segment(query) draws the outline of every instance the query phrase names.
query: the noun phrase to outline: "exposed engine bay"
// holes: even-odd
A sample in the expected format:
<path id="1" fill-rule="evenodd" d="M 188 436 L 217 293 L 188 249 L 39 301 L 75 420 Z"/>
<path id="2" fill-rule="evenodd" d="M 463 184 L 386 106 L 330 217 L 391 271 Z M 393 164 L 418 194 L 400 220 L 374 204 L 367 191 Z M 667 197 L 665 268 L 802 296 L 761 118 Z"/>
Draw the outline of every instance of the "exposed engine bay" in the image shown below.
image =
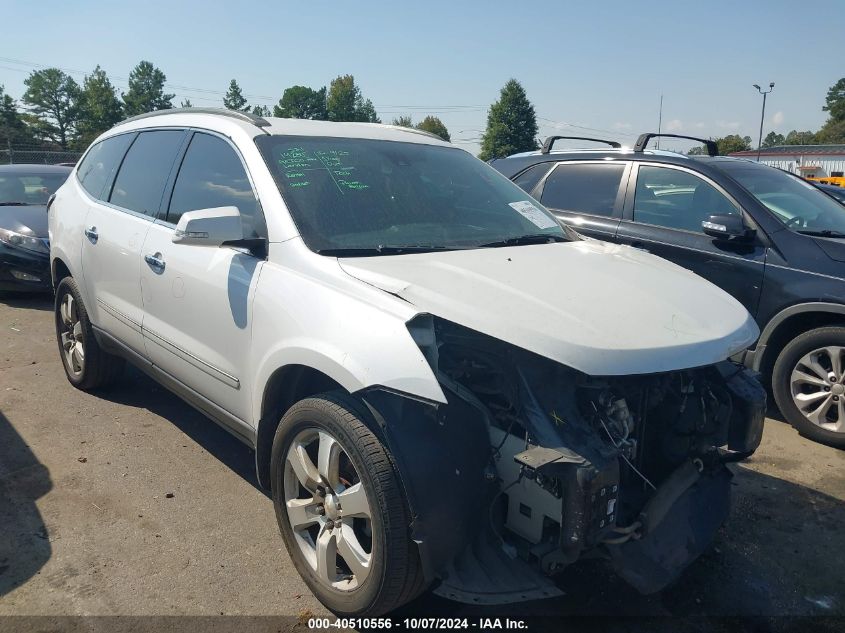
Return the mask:
<path id="1" fill-rule="evenodd" d="M 487 517 L 486 539 L 498 556 L 521 561 L 543 575 L 557 574 L 583 556 L 606 557 L 620 575 L 645 594 L 662 589 L 708 546 L 728 512 L 731 474 L 725 464 L 749 456 L 760 443 L 765 407 L 765 392 L 750 372 L 728 361 L 711 366 L 665 373 L 629 376 L 589 376 L 537 355 L 447 321 L 425 315 L 409 323 L 409 328 L 443 387 L 450 404 L 437 414 L 439 428 L 470 426 L 473 417 L 486 432 L 487 446 L 462 435 L 460 451 L 444 455 L 482 501 L 474 504 L 473 517 Z M 471 570 L 460 569 L 460 561 L 441 573 L 453 587 L 451 598 L 473 595 Z M 467 543 L 477 559 L 492 548 Z M 434 482 L 436 465 L 429 465 L 429 481 Z M 460 465 L 478 476 L 463 476 Z"/>

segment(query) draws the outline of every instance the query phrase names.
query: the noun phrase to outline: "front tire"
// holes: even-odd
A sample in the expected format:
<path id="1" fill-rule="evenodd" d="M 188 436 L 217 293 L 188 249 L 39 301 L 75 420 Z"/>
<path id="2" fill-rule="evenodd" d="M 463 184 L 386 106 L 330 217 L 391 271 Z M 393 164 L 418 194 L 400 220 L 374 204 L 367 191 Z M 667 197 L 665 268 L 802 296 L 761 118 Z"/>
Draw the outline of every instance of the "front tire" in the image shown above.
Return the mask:
<path id="1" fill-rule="evenodd" d="M 774 365 L 772 377 L 772 391 L 781 413 L 801 434 L 812 440 L 838 448 L 845 448 L 845 327 L 821 327 L 799 335 L 784 347 Z"/>
<path id="2" fill-rule="evenodd" d="M 333 392 L 299 401 L 283 417 L 274 438 L 271 460 L 271 488 L 277 519 L 284 542 L 297 570 L 317 598 L 335 614 L 353 617 L 372 617 L 385 614 L 416 597 L 423 589 L 422 575 L 416 546 L 411 539 L 409 514 L 397 472 L 383 444 L 363 421 L 367 416 L 359 401 L 343 393 Z"/>
<path id="3" fill-rule="evenodd" d="M 81 390 L 88 391 L 112 385 L 120 376 L 124 365 L 123 359 L 107 353 L 100 348 L 94 335 L 92 326 L 75 280 L 71 277 L 65 277 L 57 286 L 54 305 L 57 342 L 67 378 L 71 384 Z"/>

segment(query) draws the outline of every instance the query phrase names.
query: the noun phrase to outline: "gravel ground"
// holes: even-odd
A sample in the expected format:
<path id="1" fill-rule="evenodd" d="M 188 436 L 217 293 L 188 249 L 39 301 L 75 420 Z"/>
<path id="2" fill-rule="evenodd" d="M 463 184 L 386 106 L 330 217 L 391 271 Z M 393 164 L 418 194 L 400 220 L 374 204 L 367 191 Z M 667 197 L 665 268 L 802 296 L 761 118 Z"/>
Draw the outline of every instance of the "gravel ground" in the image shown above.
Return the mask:
<path id="1" fill-rule="evenodd" d="M 194 615 L 283 615 L 302 626 L 310 615 L 328 615 L 299 578 L 284 551 L 269 498 L 255 484 L 252 453 L 205 418 L 137 371 L 129 371 L 118 389 L 96 397 L 73 389 L 64 377 L 54 339 L 50 298 L 7 298 L 0 301 L 0 615 L 107 616 Z M 845 532 L 845 453 L 810 442 L 774 416 L 767 420 L 763 444 L 753 458 L 736 467 L 733 512 L 714 545 L 673 587 L 655 596 L 641 597 L 595 562 L 578 563 L 559 583 L 567 595 L 559 599 L 487 610 L 451 603 L 427 594 L 403 610 L 403 615 L 533 615 L 574 616 L 597 615 L 652 617 L 677 616 L 702 626 L 732 628 L 737 621 L 699 618 L 740 616 L 772 628 L 845 630 Z M 628 629 L 654 620 L 627 620 Z M 813 616 L 798 621 L 785 616 Z"/>

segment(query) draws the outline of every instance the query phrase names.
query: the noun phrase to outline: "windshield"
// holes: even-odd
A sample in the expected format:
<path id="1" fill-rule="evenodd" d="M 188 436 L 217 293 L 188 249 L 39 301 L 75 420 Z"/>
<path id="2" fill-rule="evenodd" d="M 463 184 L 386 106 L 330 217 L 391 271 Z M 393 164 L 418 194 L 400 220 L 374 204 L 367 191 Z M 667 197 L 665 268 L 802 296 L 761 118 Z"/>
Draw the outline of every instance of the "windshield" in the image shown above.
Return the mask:
<path id="1" fill-rule="evenodd" d="M 796 176 L 774 168 L 745 162 L 725 162 L 719 166 L 736 180 L 788 227 L 801 233 L 822 235 L 829 234 L 845 236 L 845 207 L 809 183 Z"/>
<path id="2" fill-rule="evenodd" d="M 53 193 L 62 185 L 67 178 L 68 173 L 52 173 L 48 174 L 26 173 L 18 173 L 8 174 L 0 174 L 0 205 L 46 205 L 49 196 Z"/>
<path id="3" fill-rule="evenodd" d="M 401 142 L 364 139 L 314 137 L 264 136 L 255 139 L 273 174 L 305 242 L 314 251 L 328 255 L 347 255 L 396 254 L 429 250 L 470 248 L 564 240 L 567 235 L 551 214 L 519 188 L 483 162 L 456 148 Z"/>

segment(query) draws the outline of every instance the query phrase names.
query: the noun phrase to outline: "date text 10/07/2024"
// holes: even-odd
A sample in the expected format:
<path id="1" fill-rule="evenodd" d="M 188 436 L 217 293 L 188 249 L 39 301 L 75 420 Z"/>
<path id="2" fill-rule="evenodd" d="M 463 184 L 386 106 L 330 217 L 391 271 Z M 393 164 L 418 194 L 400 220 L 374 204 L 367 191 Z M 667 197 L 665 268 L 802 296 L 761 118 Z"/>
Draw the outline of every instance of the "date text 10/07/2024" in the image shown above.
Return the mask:
<path id="1" fill-rule="evenodd" d="M 402 619 L 382 618 L 312 618 L 308 620 L 308 628 L 315 631 L 332 629 L 385 630 L 393 629 L 400 630 L 472 630 L 483 631 L 506 630 L 528 630 L 528 625 L 525 620 L 508 618 L 436 618 L 415 617 Z"/>

